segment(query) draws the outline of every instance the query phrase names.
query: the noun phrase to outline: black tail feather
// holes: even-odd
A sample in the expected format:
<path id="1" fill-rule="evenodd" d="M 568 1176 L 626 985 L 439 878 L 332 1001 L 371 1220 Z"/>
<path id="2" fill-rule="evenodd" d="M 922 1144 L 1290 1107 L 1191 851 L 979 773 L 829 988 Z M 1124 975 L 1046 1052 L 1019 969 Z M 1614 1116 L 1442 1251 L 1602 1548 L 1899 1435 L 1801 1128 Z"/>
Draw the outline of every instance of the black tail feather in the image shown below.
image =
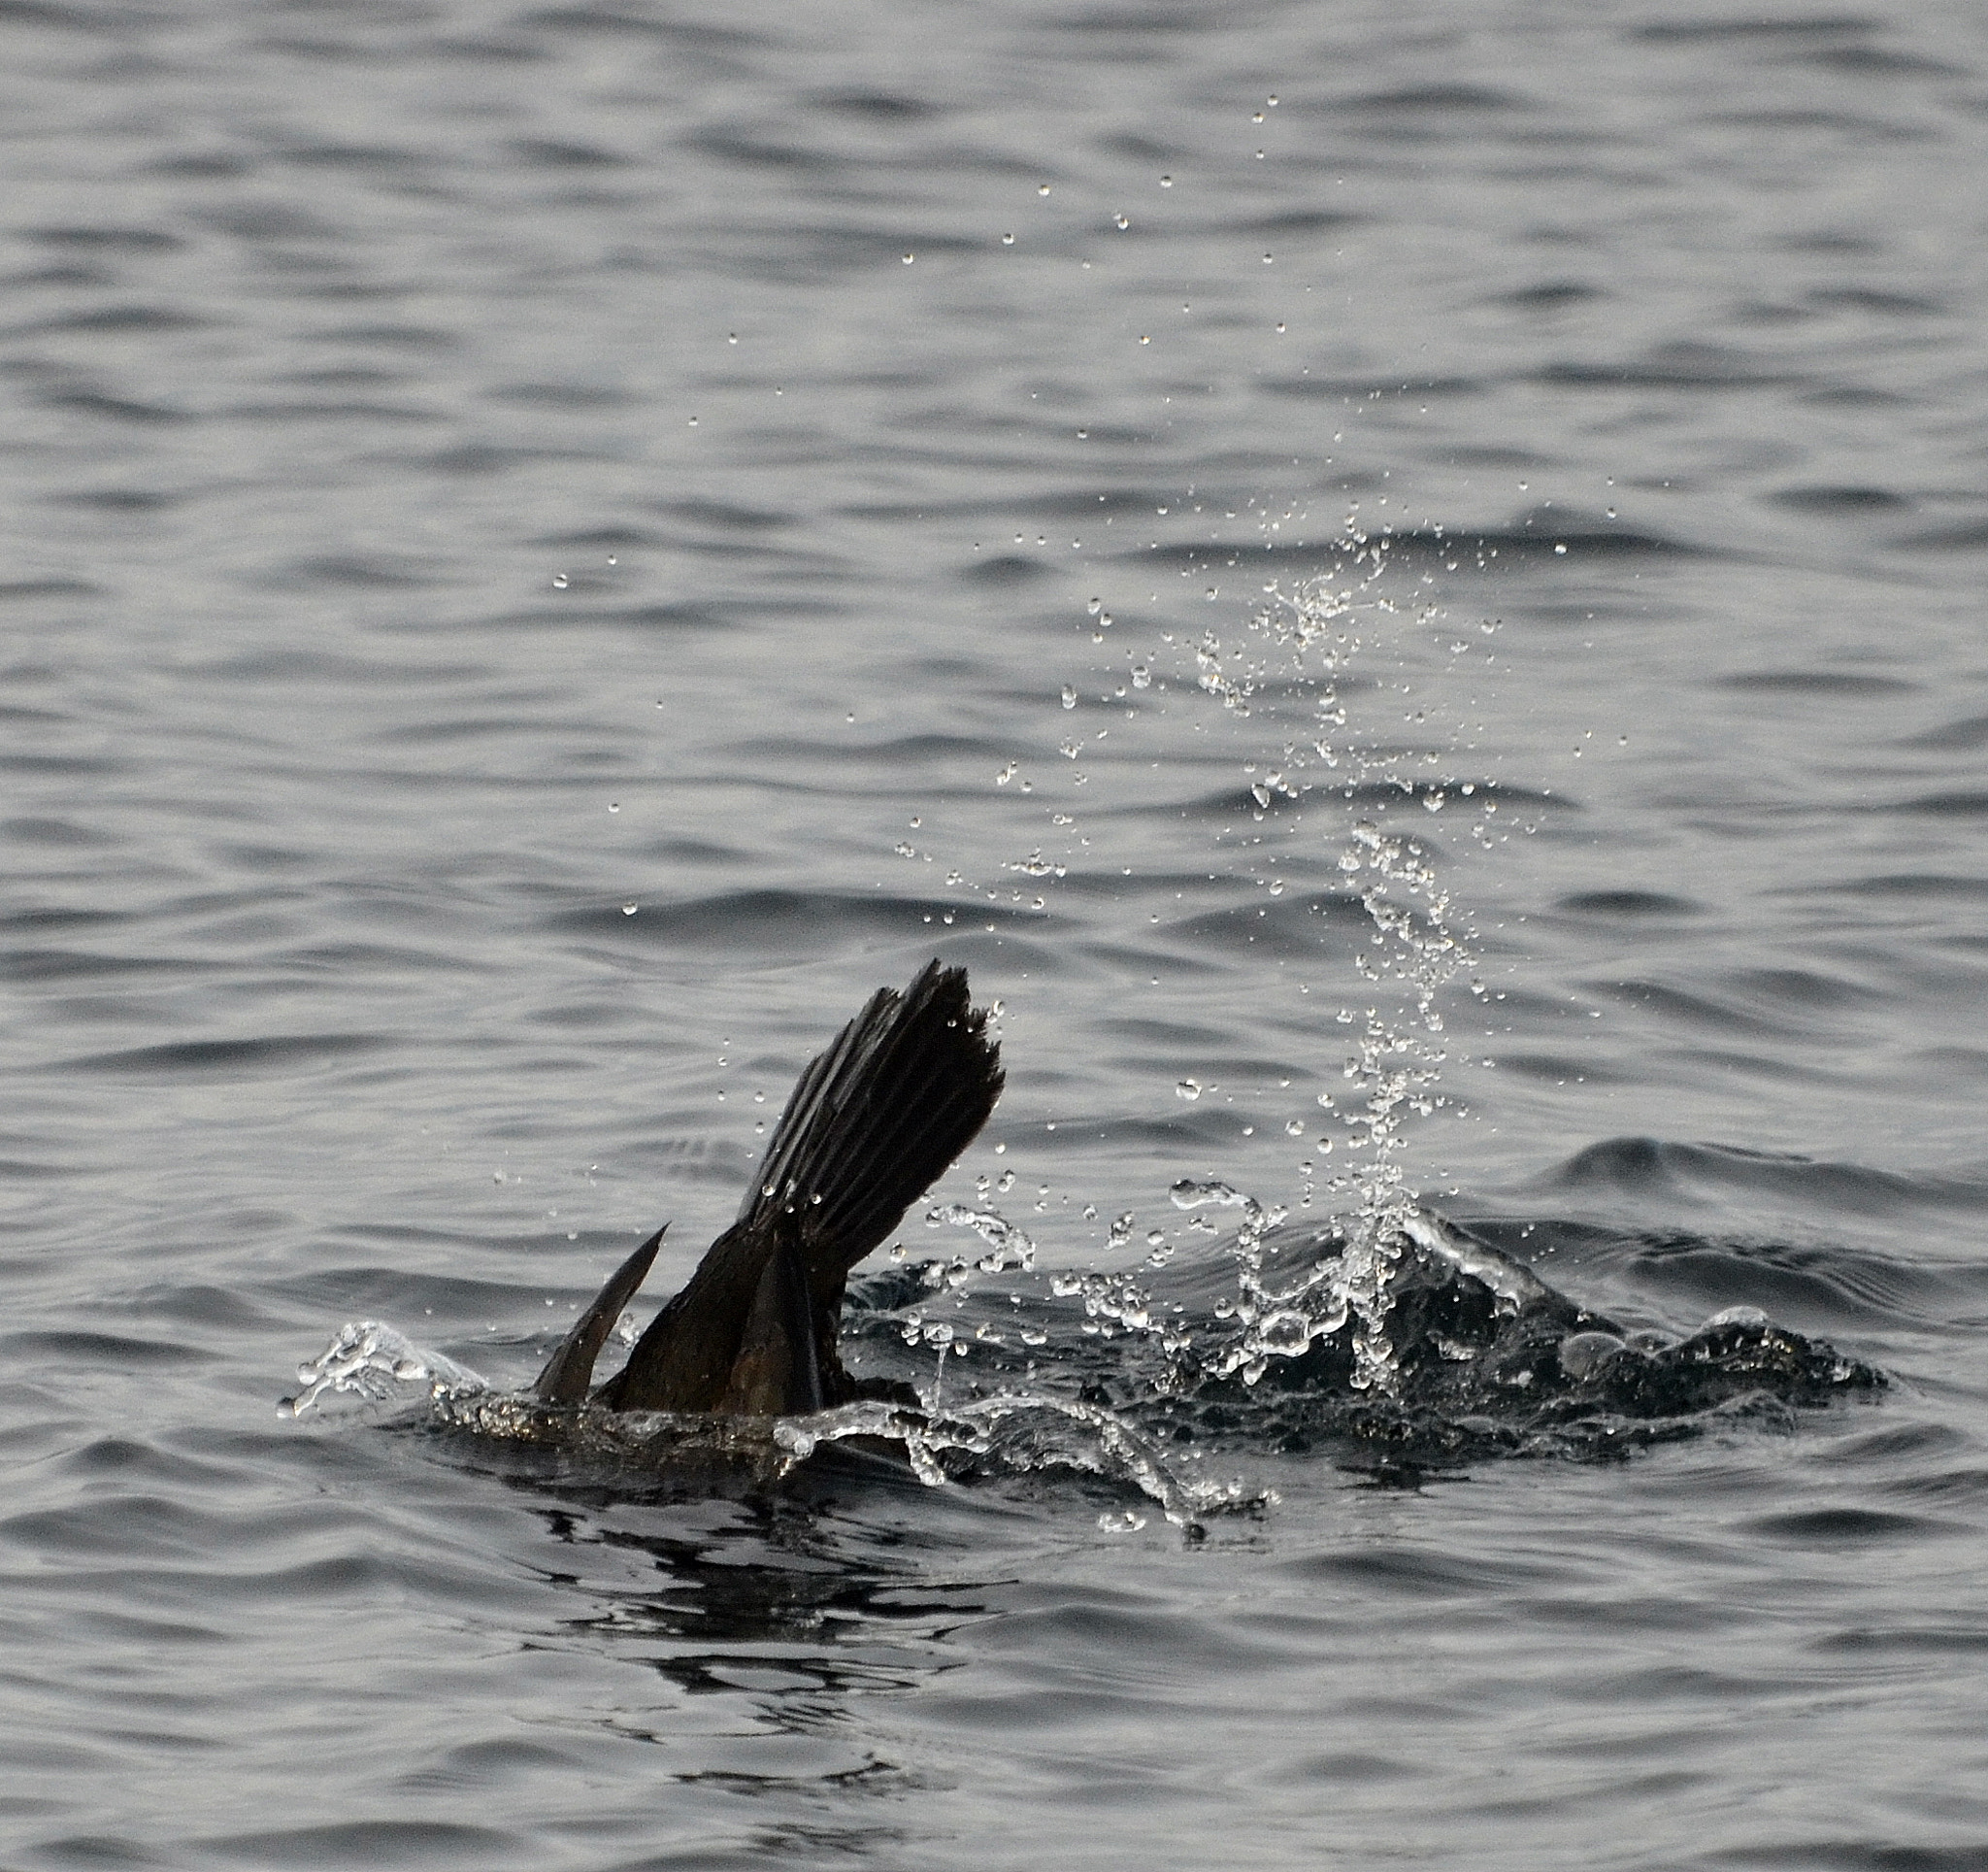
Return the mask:
<path id="1" fill-rule="evenodd" d="M 578 1404 L 585 1399 L 597 1356 L 608 1334 L 647 1275 L 669 1225 L 665 1223 L 614 1272 L 555 1352 L 535 1384 L 534 1394 L 540 1402 L 552 1405 Z"/>
<path id="2" fill-rule="evenodd" d="M 844 1272 L 887 1237 L 911 1203 L 953 1162 L 986 1121 L 1004 1083 L 997 1045 L 985 1039 L 985 1013 L 970 1008 L 965 971 L 933 961 L 903 993 L 882 989 L 804 1075 L 787 1104 L 737 1220 L 749 1229 L 792 1210 L 816 1255 L 833 1255 Z"/>
<path id="3" fill-rule="evenodd" d="M 778 1286 L 767 1287 L 770 1255 L 790 1254 L 813 1313 L 809 1340 L 824 1367 L 808 1390 L 831 1393 L 841 1373 L 833 1361 L 838 1314 L 846 1272 L 894 1229 L 908 1208 L 947 1169 L 984 1124 L 1004 1085 L 997 1045 L 985 1036 L 986 1015 L 970 1006 L 966 972 L 933 962 L 902 992 L 882 989 L 801 1075 L 737 1219 L 639 1342 L 622 1372 L 599 1389 L 599 1401 L 620 1409 L 712 1410 L 740 1393 L 731 1377 L 746 1349 L 750 1317 L 775 1305 Z"/>

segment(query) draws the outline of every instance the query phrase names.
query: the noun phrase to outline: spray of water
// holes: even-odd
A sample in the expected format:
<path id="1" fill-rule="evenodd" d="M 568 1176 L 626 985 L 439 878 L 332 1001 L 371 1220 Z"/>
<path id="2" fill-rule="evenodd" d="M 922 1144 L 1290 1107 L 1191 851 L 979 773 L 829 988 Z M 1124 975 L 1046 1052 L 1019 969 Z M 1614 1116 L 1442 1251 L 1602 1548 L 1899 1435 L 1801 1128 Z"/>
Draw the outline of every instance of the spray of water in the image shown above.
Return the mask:
<path id="1" fill-rule="evenodd" d="M 1349 522 L 1347 553 L 1336 573 L 1284 589 L 1273 585 L 1242 642 L 1227 648 L 1209 631 L 1196 651 L 1197 684 L 1230 711 L 1246 714 L 1268 683 L 1309 698 L 1309 719 L 1271 764 L 1252 760 L 1245 769 L 1259 817 L 1283 799 L 1342 797 L 1359 818 L 1335 823 L 1339 871 L 1366 913 L 1370 930 L 1353 965 L 1376 995 L 1363 1010 L 1342 1009 L 1339 1020 L 1361 1027 L 1359 1043 L 1342 1069 L 1350 1090 L 1320 1095 L 1319 1105 L 1336 1114 L 1351 1168 L 1327 1181 L 1328 1191 L 1352 1197 L 1342 1254 L 1274 1292 L 1263 1285 L 1264 1226 L 1250 1202 L 1238 1251 L 1242 1339 L 1224 1362 L 1253 1383 L 1271 1358 L 1293 1356 L 1353 1317 L 1354 1387 L 1393 1391 L 1397 1365 L 1387 1327 L 1388 1288 L 1419 1202 L 1407 1178 L 1408 1122 L 1448 1103 L 1439 1086 L 1444 1053 L 1441 991 L 1472 959 L 1468 940 L 1422 840 L 1385 822 L 1389 803 L 1440 812 L 1454 792 L 1488 816 L 1497 809 L 1486 788 L 1419 779 L 1408 770 L 1417 755 L 1387 751 L 1350 736 L 1343 680 L 1368 631 L 1404 614 L 1378 587 L 1386 569 L 1385 540 L 1368 538 Z M 1232 1191 L 1192 1200 L 1248 1202 Z M 1316 1140 L 1321 1153 L 1335 1149 L 1331 1133 Z M 1425 610 L 1415 619 L 1427 627 L 1437 615 Z"/>

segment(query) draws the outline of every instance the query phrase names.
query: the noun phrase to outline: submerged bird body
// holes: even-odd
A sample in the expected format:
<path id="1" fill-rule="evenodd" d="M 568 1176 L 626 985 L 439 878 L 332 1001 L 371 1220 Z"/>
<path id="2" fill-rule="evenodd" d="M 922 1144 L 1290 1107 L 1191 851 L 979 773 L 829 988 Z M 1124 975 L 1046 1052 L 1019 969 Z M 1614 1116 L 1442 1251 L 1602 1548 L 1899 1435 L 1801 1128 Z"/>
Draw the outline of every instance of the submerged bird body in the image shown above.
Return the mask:
<path id="1" fill-rule="evenodd" d="M 610 1409 L 769 1416 L 822 1409 L 859 1394 L 842 1365 L 836 1344 L 848 1271 L 894 1230 L 909 1206 L 955 1160 L 985 1123 L 1003 1086 L 998 1045 L 985 1035 L 986 1014 L 970 1006 L 965 970 L 932 963 L 902 992 L 882 988 L 800 1077 L 735 1222 L 713 1243 L 684 1287 L 656 1316 L 618 1373 L 592 1391 L 591 1402 Z M 593 1364 L 608 1334 L 651 1267 L 663 1238 L 660 1229 L 616 1270 L 546 1366 L 534 1389 L 541 1403 L 572 1406 L 588 1400 Z"/>

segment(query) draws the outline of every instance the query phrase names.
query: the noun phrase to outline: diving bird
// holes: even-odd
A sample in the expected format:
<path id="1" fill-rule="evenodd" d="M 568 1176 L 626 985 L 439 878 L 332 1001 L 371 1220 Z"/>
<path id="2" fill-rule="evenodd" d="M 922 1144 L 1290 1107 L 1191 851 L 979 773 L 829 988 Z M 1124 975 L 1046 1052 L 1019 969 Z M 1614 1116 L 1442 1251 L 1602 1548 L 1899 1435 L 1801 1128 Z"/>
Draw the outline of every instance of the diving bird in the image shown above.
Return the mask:
<path id="1" fill-rule="evenodd" d="M 984 1125 L 1004 1086 L 999 1046 L 986 1036 L 986 1012 L 970 1006 L 966 971 L 933 961 L 901 992 L 884 987 L 805 1070 L 792 1092 L 736 1219 L 638 1340 L 621 1371 L 589 1392 L 595 1360 L 610 1331 L 647 1275 L 669 1224 L 650 1237 L 616 1270 L 542 1371 L 533 1392 L 544 1405 L 592 1404 L 613 1410 L 768 1416 L 816 1411 L 862 1395 L 842 1365 L 837 1345 L 845 1285 L 851 1268 L 890 1234 L 908 1209 L 956 1159 Z"/>

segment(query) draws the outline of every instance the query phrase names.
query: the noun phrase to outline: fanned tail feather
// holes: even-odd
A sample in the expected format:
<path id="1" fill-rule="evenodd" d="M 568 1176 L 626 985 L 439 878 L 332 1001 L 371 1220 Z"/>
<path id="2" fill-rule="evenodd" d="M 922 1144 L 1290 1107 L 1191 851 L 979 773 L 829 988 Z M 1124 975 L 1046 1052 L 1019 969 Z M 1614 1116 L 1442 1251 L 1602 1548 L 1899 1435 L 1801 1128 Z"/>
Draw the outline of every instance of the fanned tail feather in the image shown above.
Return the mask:
<path id="1" fill-rule="evenodd" d="M 682 1290 L 657 1315 L 620 1373 L 600 1387 L 596 1400 L 617 1409 L 688 1410 L 737 1409 L 747 1394 L 754 1408 L 809 1408 L 846 1385 L 834 1351 L 844 1284 L 850 1268 L 890 1234 L 908 1209 L 952 1163 L 986 1122 L 1004 1084 L 997 1044 L 986 1038 L 986 1014 L 970 1007 L 966 972 L 934 961 L 902 992 L 882 988 L 801 1076 L 734 1224 L 715 1242 Z M 773 1391 L 762 1375 L 746 1385 L 746 1372 L 794 1372 L 794 1397 L 769 1404 Z M 791 1286 L 789 1272 L 805 1285 L 806 1313 L 773 1299 Z"/>

